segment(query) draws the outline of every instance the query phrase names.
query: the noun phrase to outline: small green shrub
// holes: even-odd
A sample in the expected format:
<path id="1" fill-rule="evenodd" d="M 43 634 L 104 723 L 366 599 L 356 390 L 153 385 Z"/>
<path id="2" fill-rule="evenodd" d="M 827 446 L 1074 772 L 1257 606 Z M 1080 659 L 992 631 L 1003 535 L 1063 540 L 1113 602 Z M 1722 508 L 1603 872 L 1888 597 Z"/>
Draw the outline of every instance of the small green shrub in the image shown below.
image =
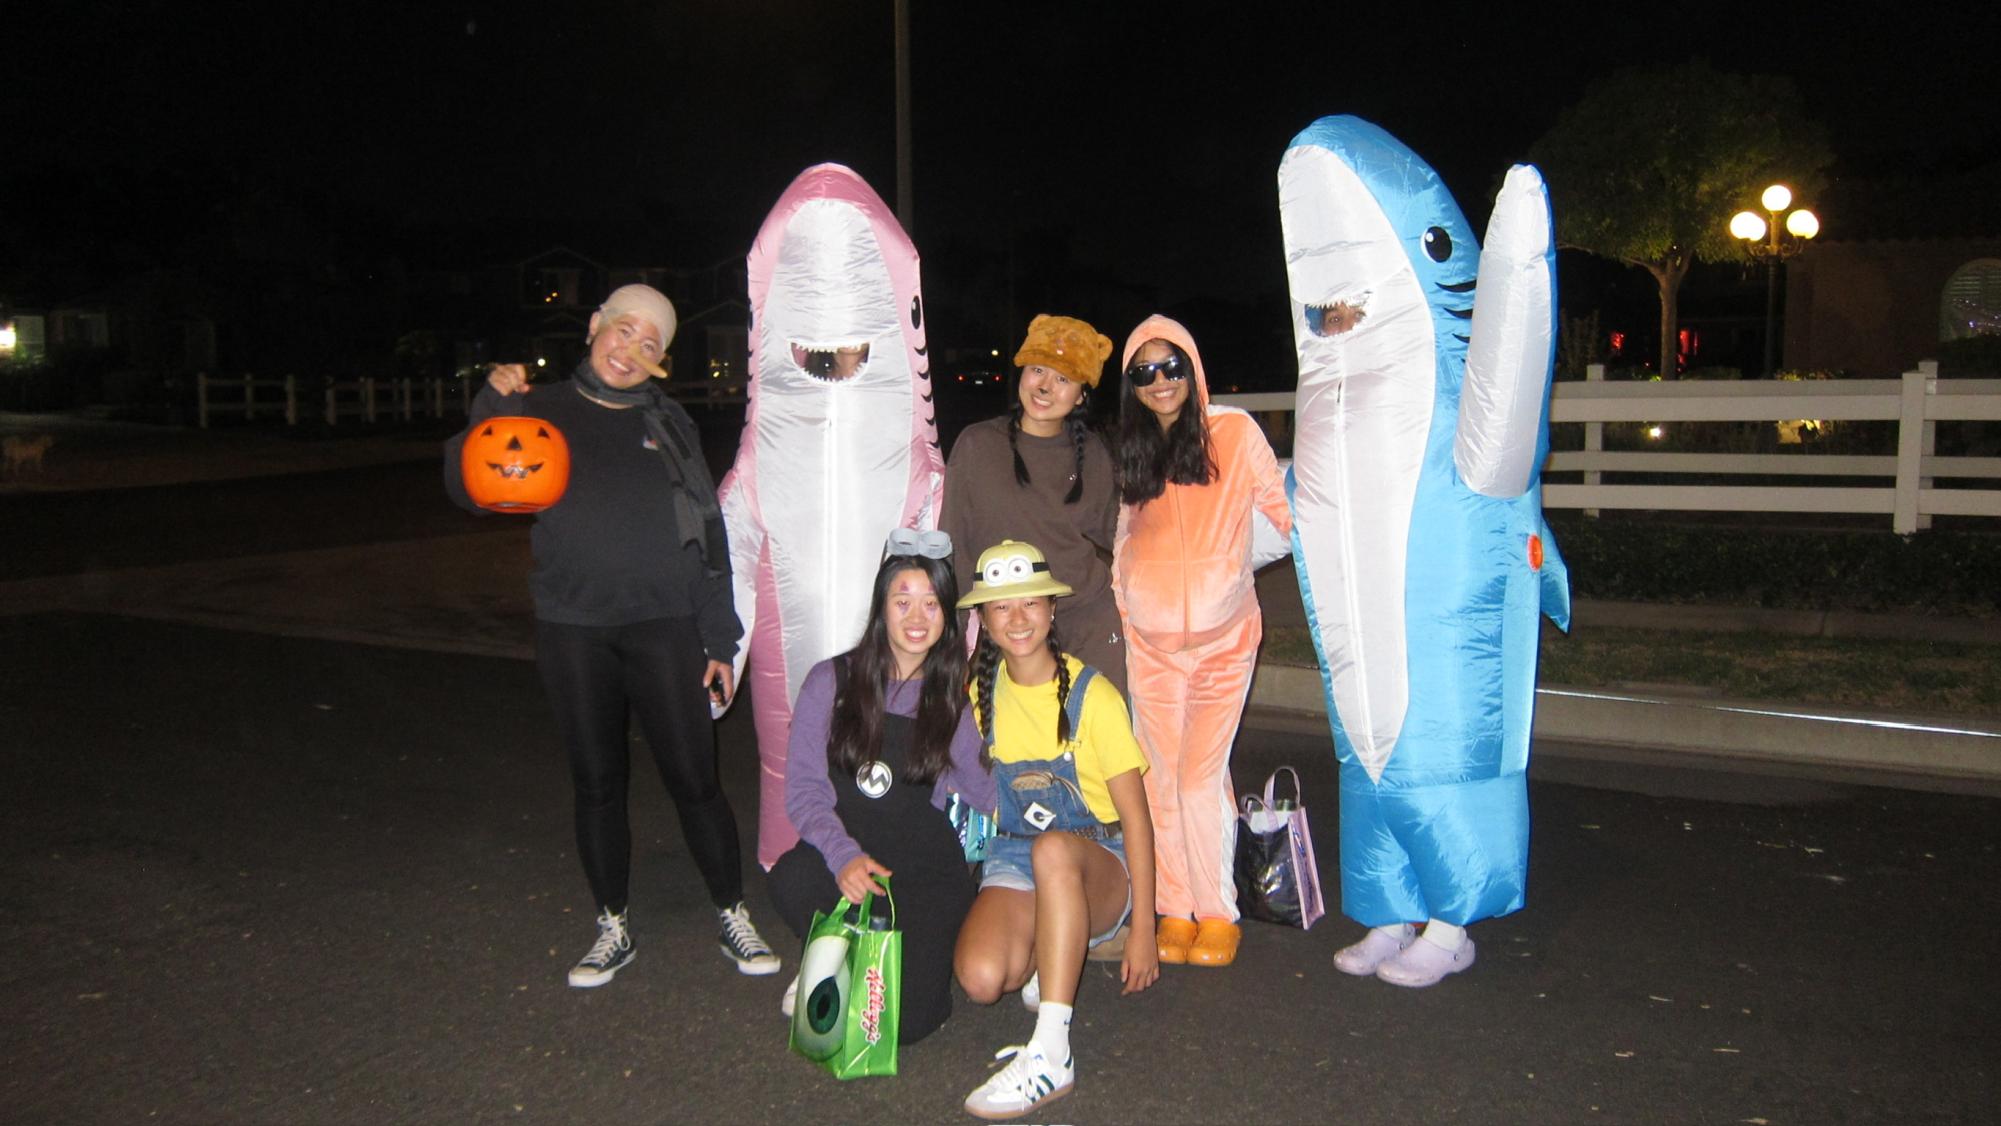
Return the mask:
<path id="1" fill-rule="evenodd" d="M 1994 615 L 2001 605 L 2001 537 L 1954 531 L 1932 531 L 1904 538 L 1879 531 L 1662 524 L 1618 519 L 1588 519 L 1574 513 L 1551 513 L 1548 519 L 1570 571 L 1572 590 L 1577 597 L 1669 603 L 1713 602 L 1797 609 L 1919 612 L 1979 616 Z"/>

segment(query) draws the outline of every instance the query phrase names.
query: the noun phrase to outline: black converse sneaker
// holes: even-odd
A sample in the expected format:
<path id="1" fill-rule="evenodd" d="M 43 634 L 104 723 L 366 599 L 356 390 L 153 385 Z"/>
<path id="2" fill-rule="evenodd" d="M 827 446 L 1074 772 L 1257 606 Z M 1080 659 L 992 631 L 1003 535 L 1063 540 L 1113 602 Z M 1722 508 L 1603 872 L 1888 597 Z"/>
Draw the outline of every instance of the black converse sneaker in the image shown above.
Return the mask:
<path id="1" fill-rule="evenodd" d="M 762 939 L 750 920 L 745 904 L 741 901 L 730 907 L 719 910 L 719 947 L 724 954 L 735 962 L 740 972 L 747 975 L 761 976 L 777 973 L 781 967 L 780 960 Z"/>
<path id="2" fill-rule="evenodd" d="M 596 942 L 580 962 L 569 971 L 568 982 L 572 987 L 589 988 L 610 982 L 616 973 L 637 955 L 627 927 L 625 913 L 612 914 L 607 908 L 598 918 L 599 933 Z"/>

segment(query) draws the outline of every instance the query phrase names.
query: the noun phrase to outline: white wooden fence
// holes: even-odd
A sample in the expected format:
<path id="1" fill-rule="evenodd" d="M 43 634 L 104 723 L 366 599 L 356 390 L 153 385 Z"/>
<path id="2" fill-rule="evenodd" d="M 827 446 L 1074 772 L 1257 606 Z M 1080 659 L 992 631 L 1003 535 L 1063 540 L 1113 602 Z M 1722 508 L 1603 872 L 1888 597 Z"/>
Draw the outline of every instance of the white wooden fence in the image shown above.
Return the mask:
<path id="1" fill-rule="evenodd" d="M 303 404 L 317 399 L 317 413 L 328 426 L 337 426 L 344 417 L 372 424 L 380 420 L 408 421 L 419 416 L 444 417 L 448 403 L 459 415 L 469 412 L 473 381 L 461 381 L 457 393 L 448 393 L 446 380 L 405 378 L 304 381 L 292 374 L 279 378 L 257 378 L 249 374 L 238 377 L 212 377 L 204 373 L 197 376 L 197 399 L 199 426 L 208 428 L 212 416 L 253 420 L 260 415 L 282 415 L 287 425 L 298 425 Z"/>
<path id="2" fill-rule="evenodd" d="M 2001 517 L 2001 488 L 1936 488 L 1939 479 L 2001 479 L 2001 457 L 1941 457 L 1934 453 L 1939 421 L 2001 420 L 2001 380 L 1939 380 L 1935 363 L 1926 362 L 1895 380 L 1604 382 L 1602 366 L 1594 365 L 1585 382 L 1557 382 L 1552 396 L 1552 423 L 1584 423 L 1584 450 L 1552 453 L 1546 471 L 1582 471 L 1582 484 L 1543 483 L 1545 508 L 1710 511 L 1868 513 L 1889 515 L 1893 531 L 1906 535 L 1930 527 L 1934 515 Z M 1603 450 L 1603 424 L 1753 421 L 1771 423 L 1799 419 L 1896 421 L 1897 453 L 1881 455 L 1765 454 L 1712 454 Z M 1604 484 L 1605 472 L 1725 476 L 1882 478 L 1884 485 L 1678 485 Z M 1293 410 L 1292 393 L 1221 395 L 1215 401 L 1256 412 Z"/>

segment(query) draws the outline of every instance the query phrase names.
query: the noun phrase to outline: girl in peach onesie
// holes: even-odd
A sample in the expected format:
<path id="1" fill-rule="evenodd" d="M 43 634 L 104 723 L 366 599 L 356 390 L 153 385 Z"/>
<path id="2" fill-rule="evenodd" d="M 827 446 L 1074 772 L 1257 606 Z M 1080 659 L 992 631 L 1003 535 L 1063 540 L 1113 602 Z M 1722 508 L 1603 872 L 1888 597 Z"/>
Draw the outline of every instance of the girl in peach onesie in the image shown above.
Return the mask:
<path id="1" fill-rule="evenodd" d="M 1150 762 L 1145 784 L 1155 827 L 1159 960 L 1217 967 L 1233 962 L 1240 938 L 1233 874 L 1236 815 L 1229 763 L 1263 629 L 1253 583 L 1253 522 L 1259 512 L 1289 538 L 1291 519 L 1276 459 L 1255 421 L 1239 409 L 1209 405 L 1201 359 L 1188 330 L 1171 319 L 1153 315 L 1132 332 L 1123 350 L 1119 466 L 1122 504 L 1115 544 L 1113 582 L 1126 635 L 1128 678 L 1136 734 Z"/>

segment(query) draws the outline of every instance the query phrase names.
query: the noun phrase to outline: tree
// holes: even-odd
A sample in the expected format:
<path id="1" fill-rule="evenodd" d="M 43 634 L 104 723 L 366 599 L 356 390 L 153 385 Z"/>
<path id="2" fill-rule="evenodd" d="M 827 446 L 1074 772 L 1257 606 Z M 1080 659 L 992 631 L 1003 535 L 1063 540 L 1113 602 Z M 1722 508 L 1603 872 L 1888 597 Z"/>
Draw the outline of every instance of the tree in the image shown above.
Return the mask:
<path id="1" fill-rule="evenodd" d="M 1789 78 L 1725 75 L 1698 61 L 1669 67 L 1627 70 L 1596 84 L 1531 148 L 1530 157 L 1549 183 L 1558 244 L 1642 267 L 1657 280 L 1661 302 L 1661 377 L 1674 378 L 1679 286 L 1693 262 L 1732 259 L 1741 253 L 1726 228 L 1731 214 L 1754 205 L 1762 187 L 1777 180 L 1790 184 L 1799 198 L 1812 199 L 1821 185 L 1820 174 L 1834 160 L 1823 129 L 1809 119 Z"/>

